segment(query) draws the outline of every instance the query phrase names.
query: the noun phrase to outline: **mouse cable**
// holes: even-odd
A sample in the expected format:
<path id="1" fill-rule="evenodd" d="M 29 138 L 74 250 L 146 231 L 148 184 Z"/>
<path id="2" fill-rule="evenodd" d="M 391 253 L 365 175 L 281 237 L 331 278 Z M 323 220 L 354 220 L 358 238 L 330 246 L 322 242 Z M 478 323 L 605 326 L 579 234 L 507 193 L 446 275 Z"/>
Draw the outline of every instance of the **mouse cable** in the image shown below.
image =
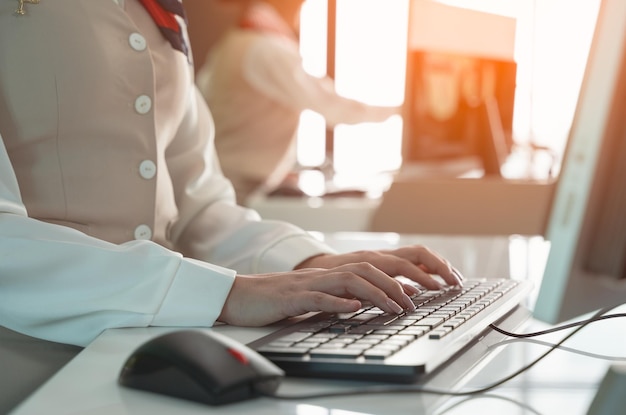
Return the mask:
<path id="1" fill-rule="evenodd" d="M 449 406 L 437 409 L 436 415 L 441 415 L 449 412 L 473 400 L 480 399 L 482 400 L 487 399 L 499 400 L 511 403 L 516 406 L 525 411 L 524 413 L 528 412 L 537 415 L 544 415 L 534 408 L 528 404 L 522 401 L 512 398 L 506 396 L 489 393 L 484 394 L 465 397 Z"/>
<path id="2" fill-rule="evenodd" d="M 270 394 L 260 394 L 263 396 L 281 400 L 299 400 L 355 396 L 377 394 L 412 393 L 420 393 L 437 395 L 460 396 L 469 396 L 481 394 L 496 388 L 530 369 L 550 354 L 569 339 L 592 322 L 599 320 L 599 317 L 604 315 L 617 306 L 603 308 L 596 312 L 592 318 L 581 321 L 577 328 L 569 333 L 540 356 L 511 374 L 489 385 L 472 390 L 466 391 L 456 391 L 411 385 L 399 385 L 369 386 L 342 391 L 326 392 L 306 394 L 294 394 L 290 395 Z"/>
<path id="3" fill-rule="evenodd" d="M 530 338 L 513 338 L 511 339 L 503 340 L 491 345 L 486 349 L 489 351 L 511 344 L 521 342 L 531 343 L 547 347 L 553 347 L 559 350 L 595 359 L 616 362 L 621 362 L 626 361 L 626 356 L 614 356 L 595 353 L 590 352 L 561 345 L 556 347 L 553 343 Z"/>
<path id="4" fill-rule="evenodd" d="M 582 325 L 586 325 L 590 323 L 602 320 L 614 318 L 626 317 L 626 313 L 616 313 L 614 314 L 599 315 L 595 315 L 587 319 L 578 321 L 544 330 L 535 332 L 527 333 L 512 333 L 500 328 L 494 324 L 490 324 L 489 327 L 494 330 L 500 333 L 509 337 L 520 338 L 529 338 L 547 334 L 571 328 Z"/>

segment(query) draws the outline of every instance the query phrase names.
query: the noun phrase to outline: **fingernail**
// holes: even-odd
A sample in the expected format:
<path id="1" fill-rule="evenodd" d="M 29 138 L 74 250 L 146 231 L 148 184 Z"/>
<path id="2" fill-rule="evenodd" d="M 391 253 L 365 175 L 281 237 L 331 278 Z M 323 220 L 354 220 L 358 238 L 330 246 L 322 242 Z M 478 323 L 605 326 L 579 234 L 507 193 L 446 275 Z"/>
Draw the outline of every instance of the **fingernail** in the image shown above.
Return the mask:
<path id="1" fill-rule="evenodd" d="M 403 294 L 403 302 L 405 305 L 405 309 L 411 311 L 415 311 L 416 307 L 412 300 L 407 294 Z"/>
<path id="2" fill-rule="evenodd" d="M 453 273 L 456 275 L 459 280 L 461 280 L 461 281 L 465 279 L 463 275 L 462 275 L 460 271 L 455 268 L 452 268 Z"/>
<path id="3" fill-rule="evenodd" d="M 388 306 L 394 313 L 399 314 L 403 312 L 403 308 L 390 298 L 387 299 L 387 304 Z"/>
<path id="4" fill-rule="evenodd" d="M 454 268 L 453 269 L 453 274 L 455 275 L 457 282 L 460 287 L 463 287 L 463 282 L 464 278 L 460 272 Z"/>
<path id="5" fill-rule="evenodd" d="M 403 284 L 406 290 L 410 292 L 410 293 L 414 295 L 418 295 L 421 294 L 421 290 L 415 286 L 411 284 Z"/>

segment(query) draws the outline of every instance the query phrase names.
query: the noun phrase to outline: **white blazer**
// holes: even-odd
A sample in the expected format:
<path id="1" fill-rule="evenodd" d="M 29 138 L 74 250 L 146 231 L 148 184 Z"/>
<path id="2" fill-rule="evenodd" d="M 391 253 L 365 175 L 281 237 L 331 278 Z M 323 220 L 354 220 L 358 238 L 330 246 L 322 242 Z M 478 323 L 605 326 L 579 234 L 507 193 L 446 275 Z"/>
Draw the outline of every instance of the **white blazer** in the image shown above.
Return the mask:
<path id="1" fill-rule="evenodd" d="M 211 326 L 218 317 L 236 273 L 246 274 L 289 270 L 307 257 L 332 250 L 299 228 L 282 222 L 262 221 L 255 212 L 235 205 L 231 183 L 223 177 L 213 149 L 214 127 L 208 108 L 193 85 L 192 67 L 186 57 L 168 44 L 137 0 L 125 0 L 122 8 L 113 1 L 50 0 L 26 5 L 26 16 L 15 16 L 16 2 L 0 2 L 0 325 L 39 338 L 84 346 L 106 328 L 157 325 L 180 326 Z"/>

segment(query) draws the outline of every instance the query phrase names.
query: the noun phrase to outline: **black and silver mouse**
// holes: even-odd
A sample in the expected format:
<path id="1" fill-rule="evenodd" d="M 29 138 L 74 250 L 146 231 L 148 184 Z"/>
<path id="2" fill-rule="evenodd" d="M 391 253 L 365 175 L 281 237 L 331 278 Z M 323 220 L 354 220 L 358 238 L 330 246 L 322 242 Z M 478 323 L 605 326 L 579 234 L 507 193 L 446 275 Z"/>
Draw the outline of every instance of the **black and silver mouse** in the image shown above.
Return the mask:
<path id="1" fill-rule="evenodd" d="M 217 405 L 244 400 L 263 395 L 272 395 L 277 389 L 284 375 L 282 370 L 252 349 L 222 334 L 213 331 L 181 330 L 162 335 L 149 340 L 134 351 L 126 361 L 120 373 L 118 381 L 122 385 L 133 388 L 195 401 L 212 405 Z"/>

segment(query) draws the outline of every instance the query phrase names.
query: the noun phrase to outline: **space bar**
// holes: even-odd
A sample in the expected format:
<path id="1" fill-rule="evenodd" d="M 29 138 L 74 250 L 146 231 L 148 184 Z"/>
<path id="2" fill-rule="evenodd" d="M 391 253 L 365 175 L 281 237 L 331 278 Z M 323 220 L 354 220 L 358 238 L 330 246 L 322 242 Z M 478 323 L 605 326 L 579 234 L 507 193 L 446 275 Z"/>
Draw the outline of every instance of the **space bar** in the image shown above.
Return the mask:
<path id="1" fill-rule="evenodd" d="M 312 358 L 332 358 L 353 359 L 361 355 L 363 350 L 359 349 L 337 348 L 322 348 L 311 350 L 309 353 Z"/>
<path id="2" fill-rule="evenodd" d="M 267 346 L 263 346 L 257 349 L 258 352 L 267 357 L 301 357 L 305 355 L 309 350 L 309 348 L 301 347 L 279 347 Z"/>

